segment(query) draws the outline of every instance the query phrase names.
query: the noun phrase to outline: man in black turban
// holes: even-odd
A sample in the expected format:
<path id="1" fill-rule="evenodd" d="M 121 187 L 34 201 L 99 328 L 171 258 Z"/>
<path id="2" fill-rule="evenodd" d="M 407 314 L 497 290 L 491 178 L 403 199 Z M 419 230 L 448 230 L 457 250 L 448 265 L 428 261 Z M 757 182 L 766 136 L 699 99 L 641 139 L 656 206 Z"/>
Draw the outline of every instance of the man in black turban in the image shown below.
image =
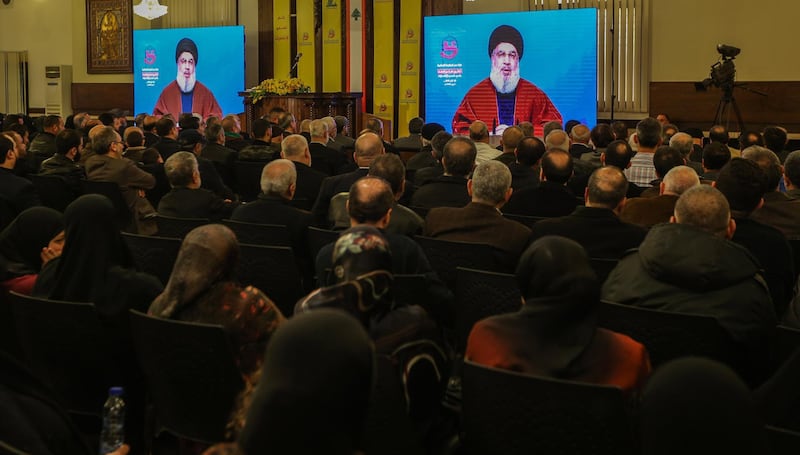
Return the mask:
<path id="1" fill-rule="evenodd" d="M 470 124 L 478 119 L 491 126 L 491 133 L 500 135 L 507 127 L 523 122 L 531 122 L 534 126 L 534 133 L 540 137 L 543 132 L 543 125 L 550 121 L 562 121 L 561 114 L 544 92 L 528 81 L 520 78 L 519 63 L 524 53 L 524 43 L 521 33 L 515 28 L 508 25 L 501 25 L 492 32 L 488 41 L 488 53 L 492 64 L 490 76 L 482 80 L 468 91 L 455 113 L 452 123 L 453 134 L 468 135 Z"/>
<path id="2" fill-rule="evenodd" d="M 204 119 L 210 116 L 222 117 L 222 110 L 213 94 L 207 87 L 196 80 L 196 66 L 198 62 L 198 49 L 194 41 L 189 38 L 183 38 L 177 44 L 175 54 L 177 69 L 177 78 L 164 88 L 156 103 L 153 114 L 159 116 L 171 113 L 175 119 L 183 113 L 198 113 Z"/>

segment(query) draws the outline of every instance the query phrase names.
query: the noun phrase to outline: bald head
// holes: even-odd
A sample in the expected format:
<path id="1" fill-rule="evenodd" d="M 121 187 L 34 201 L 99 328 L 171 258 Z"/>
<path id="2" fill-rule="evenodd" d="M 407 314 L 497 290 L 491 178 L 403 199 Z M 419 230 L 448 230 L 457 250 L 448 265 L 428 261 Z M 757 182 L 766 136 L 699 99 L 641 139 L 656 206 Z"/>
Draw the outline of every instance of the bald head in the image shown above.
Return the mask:
<path id="1" fill-rule="evenodd" d="M 555 149 L 561 150 L 565 152 L 569 150 L 570 146 L 570 140 L 568 134 L 563 130 L 558 129 L 551 132 L 546 136 L 545 141 L 545 146 L 547 151 Z"/>
<path id="2" fill-rule="evenodd" d="M 664 177 L 661 186 L 661 194 L 679 196 L 689 189 L 694 187 L 700 185 L 700 181 L 696 172 L 691 168 L 684 165 L 680 165 L 669 170 Z"/>
<path id="3" fill-rule="evenodd" d="M 281 143 L 281 157 L 289 160 L 303 163 L 310 166 L 311 159 L 307 141 L 305 137 L 299 134 L 293 134 L 286 137 Z"/>
<path id="4" fill-rule="evenodd" d="M 267 164 L 263 169 L 260 182 L 262 191 L 265 195 L 272 196 L 279 196 L 288 199 L 293 199 L 297 176 L 295 167 L 292 161 L 285 159 L 278 159 Z"/>
<path id="5" fill-rule="evenodd" d="M 590 177 L 588 182 L 585 197 L 587 207 L 599 207 L 614 210 L 620 208 L 626 197 L 628 186 L 628 182 L 625 176 L 620 169 L 612 166 L 597 168 Z"/>
<path id="6" fill-rule="evenodd" d="M 456 136 L 446 143 L 443 154 L 442 163 L 444 169 L 444 173 L 448 175 L 457 176 L 466 178 L 472 171 L 474 167 L 477 154 L 477 150 L 475 144 L 471 139 L 461 136 Z"/>
<path id="7" fill-rule="evenodd" d="M 469 136 L 473 141 L 477 141 L 484 142 L 488 143 L 489 139 L 489 134 L 487 125 L 481 121 L 474 121 L 469 128 Z"/>
<path id="8" fill-rule="evenodd" d="M 372 132 L 367 132 L 358 137 L 355 143 L 354 159 L 359 167 L 368 167 L 376 157 L 381 155 L 385 152 L 382 139 L 376 134 Z"/>
<path id="9" fill-rule="evenodd" d="M 521 140 L 525 137 L 522 129 L 516 126 L 513 126 L 505 129 L 502 135 L 503 153 L 512 153 L 518 146 Z"/>
<path id="10" fill-rule="evenodd" d="M 709 185 L 698 185 L 684 192 L 679 198 L 675 206 L 673 221 L 676 223 L 690 225 L 710 233 L 728 238 L 732 237 L 735 226 L 731 221 L 729 204 L 724 195 L 715 188 Z"/>
<path id="11" fill-rule="evenodd" d="M 573 142 L 584 144 L 588 144 L 590 139 L 591 133 L 590 129 L 585 124 L 580 124 L 573 127 L 569 134 Z"/>
<path id="12" fill-rule="evenodd" d="M 573 161 L 568 152 L 560 149 L 553 149 L 545 153 L 541 161 L 541 179 L 544 180 L 561 184 L 565 184 L 572 177 L 573 171 Z"/>
<path id="13" fill-rule="evenodd" d="M 351 219 L 351 225 L 360 224 L 368 224 L 383 227 L 388 223 L 391 208 L 395 200 L 394 195 L 389 184 L 384 179 L 373 176 L 366 176 L 356 181 L 349 189 L 348 206 L 348 212 Z"/>

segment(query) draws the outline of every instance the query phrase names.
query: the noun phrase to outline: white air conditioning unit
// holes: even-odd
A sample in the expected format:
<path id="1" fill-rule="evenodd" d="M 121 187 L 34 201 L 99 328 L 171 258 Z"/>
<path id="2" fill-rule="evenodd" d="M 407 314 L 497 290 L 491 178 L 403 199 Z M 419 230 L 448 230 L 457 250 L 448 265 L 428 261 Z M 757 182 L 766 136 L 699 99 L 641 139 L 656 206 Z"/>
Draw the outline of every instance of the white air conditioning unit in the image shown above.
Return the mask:
<path id="1" fill-rule="evenodd" d="M 45 115 L 57 115 L 65 117 L 72 113 L 71 91 L 72 77 L 72 67 L 68 65 L 61 65 L 59 66 L 46 66 L 45 71 Z"/>

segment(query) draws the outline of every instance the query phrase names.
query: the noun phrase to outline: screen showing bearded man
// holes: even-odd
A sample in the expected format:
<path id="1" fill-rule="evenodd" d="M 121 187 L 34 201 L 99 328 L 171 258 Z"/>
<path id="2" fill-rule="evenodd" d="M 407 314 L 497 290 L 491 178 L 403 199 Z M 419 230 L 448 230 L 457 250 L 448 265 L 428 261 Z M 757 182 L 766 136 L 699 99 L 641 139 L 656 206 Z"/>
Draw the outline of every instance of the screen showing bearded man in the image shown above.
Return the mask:
<path id="1" fill-rule="evenodd" d="M 198 113 L 204 119 L 210 116 L 222 117 L 222 110 L 212 92 L 204 85 L 196 80 L 196 66 L 198 62 L 198 50 L 196 44 L 190 38 L 183 38 L 177 44 L 175 54 L 177 66 L 177 77 L 167 85 L 160 94 L 152 114 L 158 116 L 170 113 L 176 118 L 182 113 Z"/>
<path id="2" fill-rule="evenodd" d="M 530 82 L 521 78 L 519 66 L 524 50 L 523 38 L 517 29 L 508 25 L 501 25 L 491 33 L 488 43 L 488 51 L 491 62 L 491 71 L 490 76 L 480 81 L 467 92 L 457 109 L 452 121 L 453 134 L 467 136 L 471 122 L 480 120 L 489 125 L 491 134 L 501 134 L 507 127 L 523 122 L 531 122 L 534 126 L 534 135 L 542 136 L 544 124 L 550 121 L 562 122 L 562 116 L 550 99 L 543 91 Z"/>

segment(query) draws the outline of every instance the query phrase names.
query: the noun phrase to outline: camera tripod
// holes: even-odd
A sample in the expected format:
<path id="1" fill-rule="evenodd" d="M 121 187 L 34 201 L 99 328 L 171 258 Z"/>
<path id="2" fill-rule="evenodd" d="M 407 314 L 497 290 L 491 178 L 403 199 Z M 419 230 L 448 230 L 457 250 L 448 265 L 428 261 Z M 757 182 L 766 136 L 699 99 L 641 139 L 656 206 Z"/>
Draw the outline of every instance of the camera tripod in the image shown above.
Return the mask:
<path id="1" fill-rule="evenodd" d="M 735 113 L 738 129 L 737 131 L 743 131 L 745 128 L 741 113 L 733 93 L 734 86 L 733 86 L 723 88 L 723 94 L 718 104 L 713 122 L 713 125 L 724 125 L 727 131 L 731 131 L 730 126 L 730 119 L 731 109 Z"/>

